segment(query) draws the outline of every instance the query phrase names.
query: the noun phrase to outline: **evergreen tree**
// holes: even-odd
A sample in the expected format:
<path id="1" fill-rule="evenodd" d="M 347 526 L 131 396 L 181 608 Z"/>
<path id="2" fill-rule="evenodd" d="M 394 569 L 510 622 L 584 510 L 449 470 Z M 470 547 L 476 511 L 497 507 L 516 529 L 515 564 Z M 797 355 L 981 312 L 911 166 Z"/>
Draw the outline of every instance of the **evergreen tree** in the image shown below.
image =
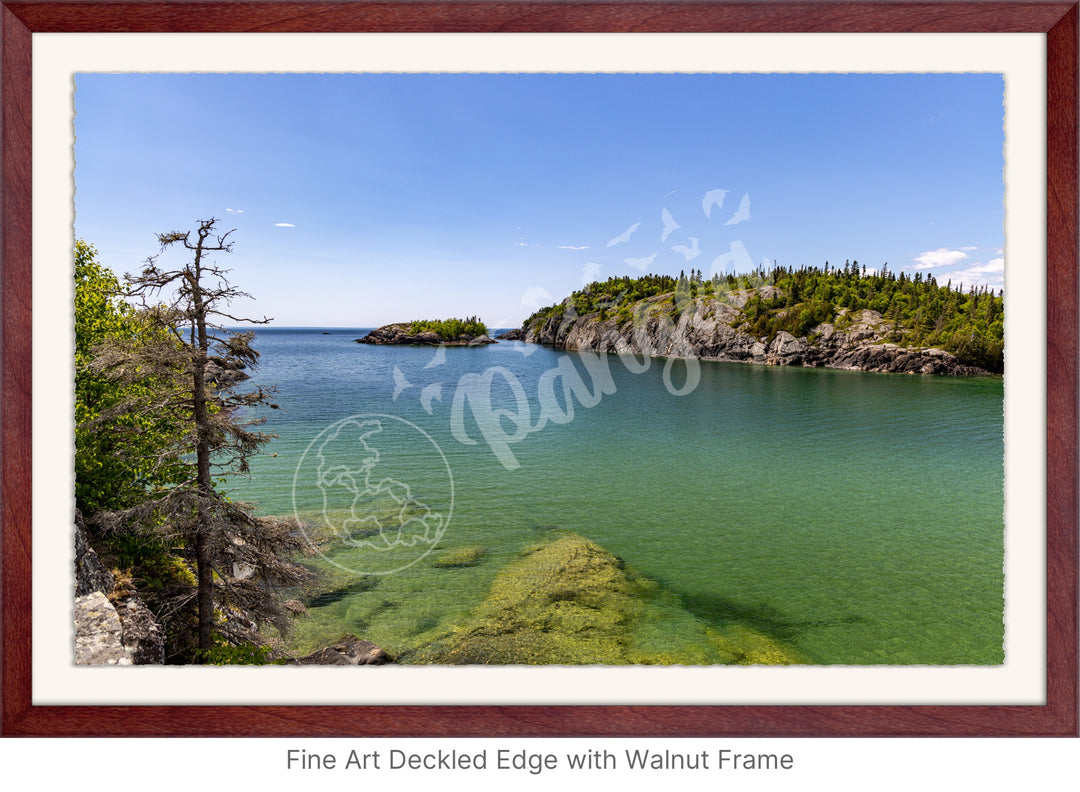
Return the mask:
<path id="1" fill-rule="evenodd" d="M 112 411 L 119 415 L 154 411 L 180 430 L 166 454 L 171 464 L 183 467 L 185 478 L 177 484 L 148 491 L 144 499 L 131 507 L 97 516 L 105 531 L 178 537 L 183 555 L 194 568 L 197 621 L 194 657 L 205 662 L 216 645 L 241 645 L 260 641 L 259 628 L 266 624 L 286 633 L 291 624 L 274 589 L 298 584 L 306 578 L 306 570 L 291 559 L 308 549 L 293 521 L 254 516 L 249 504 L 234 502 L 215 488 L 215 480 L 249 472 L 249 459 L 272 436 L 253 430 L 263 419 L 244 417 L 257 407 L 270 404 L 270 391 L 261 387 L 243 392 L 215 384 L 218 371 L 254 366 L 259 355 L 249 346 L 254 333 L 230 333 L 219 322 L 270 321 L 245 319 L 228 313 L 227 306 L 235 299 L 249 296 L 230 285 L 225 271 L 210 260 L 211 255 L 231 251 L 230 232 L 218 235 L 214 218 L 200 222 L 195 232 L 174 232 L 157 236 L 163 252 L 174 245 L 187 250 L 192 260 L 173 269 L 162 268 L 152 256 L 138 276 L 128 276 L 130 295 L 143 300 L 142 316 L 158 330 L 156 344 L 111 343 L 100 348 L 92 369 L 122 386 L 152 378 L 160 387 L 122 399 Z"/>

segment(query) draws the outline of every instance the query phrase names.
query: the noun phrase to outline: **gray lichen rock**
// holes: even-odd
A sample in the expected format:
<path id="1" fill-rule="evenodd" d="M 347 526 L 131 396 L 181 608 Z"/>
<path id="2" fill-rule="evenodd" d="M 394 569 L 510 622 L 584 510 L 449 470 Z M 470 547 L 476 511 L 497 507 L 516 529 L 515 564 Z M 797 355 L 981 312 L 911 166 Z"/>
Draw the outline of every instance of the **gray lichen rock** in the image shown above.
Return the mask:
<path id="1" fill-rule="evenodd" d="M 164 664 L 164 629 L 137 594 L 130 592 L 115 605 L 106 596 L 114 596 L 115 580 L 88 543 L 81 513 L 75 510 L 75 613 L 76 635 L 75 647 L 76 665 L 95 665 Z"/>
<path id="2" fill-rule="evenodd" d="M 123 644 L 121 622 L 115 608 L 99 590 L 76 598 L 74 612 L 75 634 L 75 665 L 133 665 L 132 656 Z"/>
<path id="3" fill-rule="evenodd" d="M 75 558 L 74 562 L 76 582 L 75 591 L 76 596 L 83 596 L 95 591 L 106 593 L 112 591 L 114 584 L 114 578 L 102 563 L 94 550 L 88 545 L 83 519 L 80 511 L 76 509 L 74 518 L 75 526 Z"/>
<path id="4" fill-rule="evenodd" d="M 137 594 L 132 594 L 116 606 L 121 625 L 123 645 L 128 652 L 134 664 L 163 664 L 165 638 L 163 629 L 149 609 Z"/>

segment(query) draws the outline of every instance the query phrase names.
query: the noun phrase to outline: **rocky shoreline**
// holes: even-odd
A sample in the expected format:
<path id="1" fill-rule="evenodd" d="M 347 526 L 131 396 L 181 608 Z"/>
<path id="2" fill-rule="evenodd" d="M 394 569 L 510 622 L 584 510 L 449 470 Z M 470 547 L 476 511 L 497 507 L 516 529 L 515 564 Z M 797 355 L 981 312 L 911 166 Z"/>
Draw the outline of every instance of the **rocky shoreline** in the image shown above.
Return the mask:
<path id="1" fill-rule="evenodd" d="M 74 629 L 74 661 L 76 665 L 161 665 L 165 663 L 165 629 L 137 593 L 123 580 L 118 578 L 109 570 L 89 543 L 81 513 L 76 509 L 74 518 L 75 582 L 72 617 Z M 394 662 L 380 646 L 346 633 L 336 641 L 303 657 L 280 656 L 276 661 L 286 665 L 382 665 Z M 295 602 L 294 617 L 307 611 Z"/>
<path id="2" fill-rule="evenodd" d="M 519 330 L 500 337 L 550 345 L 560 349 L 683 358 L 697 358 L 702 360 L 882 372 L 958 376 L 994 376 L 990 371 L 962 364 L 953 354 L 938 348 L 907 348 L 887 341 L 895 329 L 895 323 L 870 310 L 850 312 L 841 308 L 835 322 L 818 324 L 803 338 L 781 330 L 772 340 L 748 333 L 743 309 L 752 291 L 732 292 L 725 301 L 708 298 L 695 301 L 673 319 L 670 312 L 671 301 L 662 296 L 639 302 L 633 319 L 603 318 L 598 312 L 579 317 L 568 310 L 561 315 L 532 318 Z"/>
<path id="3" fill-rule="evenodd" d="M 488 335 L 473 336 L 464 335 L 448 340 L 431 331 L 427 331 L 414 334 L 410 332 L 411 328 L 411 323 L 395 323 L 380 327 L 370 332 L 363 338 L 355 339 L 356 343 L 379 345 L 393 345 L 466 346 L 470 347 L 498 343 Z"/>

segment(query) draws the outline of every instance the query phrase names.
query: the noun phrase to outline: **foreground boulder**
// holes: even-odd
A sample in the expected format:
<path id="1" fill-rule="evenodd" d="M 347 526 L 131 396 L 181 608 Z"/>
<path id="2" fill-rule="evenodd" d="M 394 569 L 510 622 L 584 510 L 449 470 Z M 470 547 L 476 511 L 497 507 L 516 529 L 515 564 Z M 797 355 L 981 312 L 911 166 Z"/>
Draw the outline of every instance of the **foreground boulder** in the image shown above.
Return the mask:
<path id="1" fill-rule="evenodd" d="M 162 627 L 153 614 L 137 594 L 131 593 L 124 599 L 114 604 L 120 621 L 123 645 L 130 655 L 133 665 L 164 664 L 165 633 Z"/>
<path id="2" fill-rule="evenodd" d="M 88 543 L 82 514 L 75 510 L 75 605 L 74 612 L 76 665 L 95 665 L 164 664 L 164 629 L 138 595 L 125 585 L 117 585 L 117 581 Z"/>
<path id="3" fill-rule="evenodd" d="M 123 642 L 121 622 L 114 606 L 99 590 L 76 598 L 74 612 L 75 636 L 75 665 L 133 665 L 133 660 Z"/>
<path id="4" fill-rule="evenodd" d="M 333 644 L 304 657 L 287 661 L 288 665 L 381 665 L 391 662 L 385 651 L 372 642 L 358 638 L 353 635 L 347 634 Z"/>

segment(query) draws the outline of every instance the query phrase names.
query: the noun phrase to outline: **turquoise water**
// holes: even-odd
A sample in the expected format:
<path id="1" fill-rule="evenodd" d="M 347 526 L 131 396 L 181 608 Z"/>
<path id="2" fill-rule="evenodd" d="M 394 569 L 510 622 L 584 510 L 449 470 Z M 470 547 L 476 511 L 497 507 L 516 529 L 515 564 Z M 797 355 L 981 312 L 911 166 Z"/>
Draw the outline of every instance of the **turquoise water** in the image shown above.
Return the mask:
<path id="1" fill-rule="evenodd" d="M 401 653 L 445 632 L 483 599 L 498 568 L 554 529 L 571 530 L 593 540 L 672 592 L 693 616 L 718 630 L 739 623 L 779 643 L 807 662 L 823 664 L 995 664 L 1003 662 L 1003 388 L 1000 378 L 957 379 L 702 362 L 698 386 L 678 397 L 664 384 L 664 361 L 601 359 L 516 343 L 445 350 L 445 360 L 431 348 L 366 346 L 354 343 L 363 330 L 260 330 L 255 343 L 263 358 L 253 380 L 279 388 L 265 429 L 278 435 L 254 463 L 250 480 L 235 480 L 236 497 L 257 502 L 265 513 L 299 515 L 325 529 L 323 555 L 313 559 L 338 590 L 299 622 L 293 645 L 301 651 L 351 631 Z M 590 384 L 586 361 L 610 373 L 610 386 L 594 407 L 575 399 L 572 419 L 539 425 L 541 380 L 555 366 L 572 366 Z M 461 377 L 481 374 L 498 366 L 490 388 L 492 410 L 503 410 L 488 432 L 512 436 L 527 410 L 531 430 L 501 448 L 488 445 L 467 401 L 456 437 L 451 416 Z M 404 508 L 412 520 L 403 534 L 362 532 L 352 546 L 338 540 L 332 529 L 383 527 Z M 487 552 L 477 567 L 436 566 L 440 551 L 480 546 Z M 359 422 L 334 423 L 367 413 L 380 430 L 366 435 Z M 675 362 L 668 381 L 677 389 L 685 382 L 685 363 Z M 411 546 L 388 542 L 422 529 L 429 533 Z M 363 508 L 378 516 L 379 523 L 361 522 Z M 566 412 L 566 394 L 556 386 L 561 411 Z"/>

